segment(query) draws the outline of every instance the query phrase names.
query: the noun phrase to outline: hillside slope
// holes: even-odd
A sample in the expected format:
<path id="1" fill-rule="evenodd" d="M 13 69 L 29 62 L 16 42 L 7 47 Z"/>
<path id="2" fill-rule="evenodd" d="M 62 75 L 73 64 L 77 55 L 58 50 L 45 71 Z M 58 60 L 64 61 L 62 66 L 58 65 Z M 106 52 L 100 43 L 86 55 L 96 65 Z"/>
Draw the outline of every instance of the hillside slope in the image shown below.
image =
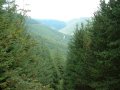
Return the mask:
<path id="1" fill-rule="evenodd" d="M 42 24 L 38 23 L 34 22 L 36 23 L 29 23 L 28 26 L 29 27 L 28 31 L 31 35 L 32 36 L 38 41 L 38 42 L 42 40 L 39 39 L 42 39 L 45 44 L 52 53 L 56 51 L 57 50 L 58 50 L 64 54 L 66 54 L 67 49 L 67 45 L 69 41 L 70 37 L 69 35 L 66 35 L 55 30 L 54 30 L 51 28 Z"/>

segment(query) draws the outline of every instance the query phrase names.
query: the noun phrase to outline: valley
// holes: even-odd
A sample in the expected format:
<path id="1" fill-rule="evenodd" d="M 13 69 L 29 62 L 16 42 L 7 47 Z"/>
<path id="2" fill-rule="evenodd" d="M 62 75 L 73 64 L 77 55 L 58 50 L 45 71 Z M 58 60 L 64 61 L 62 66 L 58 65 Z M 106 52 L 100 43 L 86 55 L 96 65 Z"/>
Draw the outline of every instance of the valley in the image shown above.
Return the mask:
<path id="1" fill-rule="evenodd" d="M 53 29 L 52 26 L 53 28 L 53 24 L 51 27 L 51 25 L 49 26 L 47 21 L 47 24 L 43 23 L 45 24 L 42 23 L 43 21 L 40 22 L 40 20 L 36 21 L 38 20 L 31 19 L 30 21 L 29 19 L 28 26 L 28 31 L 31 35 L 33 37 L 39 42 L 37 43 L 41 42 L 41 40 L 43 41 L 48 48 L 53 54 L 56 53 L 56 50 L 60 52 L 62 55 L 66 55 L 68 43 L 71 37 L 72 36 L 59 32 L 59 30 L 57 29 Z M 60 23 L 61 26 L 61 21 L 59 24 L 57 21 L 57 27 Z M 56 24 L 54 24 L 54 28 L 56 27 Z M 51 21 L 50 19 L 49 24 Z M 52 21 L 54 21 L 53 19 Z M 63 28 L 62 26 L 61 28 Z"/>
<path id="2" fill-rule="evenodd" d="M 66 58 L 68 46 L 68 42 L 69 44 L 70 38 L 71 38 L 73 33 L 74 33 L 76 26 L 78 23 L 80 26 L 81 22 L 85 23 L 88 18 L 86 17 L 81 17 L 83 18 L 71 20 L 67 22 L 57 20 L 47 19 L 32 19 L 32 18 L 27 20 L 28 30 L 28 31 L 32 37 L 36 38 L 34 39 L 38 41 L 38 43 L 42 41 L 41 40 L 43 41 L 46 46 L 50 51 L 53 56 L 55 56 L 53 55 L 57 52 L 56 51 L 60 53 L 64 58 L 65 60 Z"/>
<path id="3" fill-rule="evenodd" d="M 120 0 L 100 0 L 100 2 L 96 0 L 75 0 L 35 0 L 0 0 L 0 90 L 120 90 Z M 27 2 L 31 3 L 31 7 Z M 99 4 L 99 8 L 96 8 L 98 5 Z M 30 10 L 27 8 L 31 8 Z"/>

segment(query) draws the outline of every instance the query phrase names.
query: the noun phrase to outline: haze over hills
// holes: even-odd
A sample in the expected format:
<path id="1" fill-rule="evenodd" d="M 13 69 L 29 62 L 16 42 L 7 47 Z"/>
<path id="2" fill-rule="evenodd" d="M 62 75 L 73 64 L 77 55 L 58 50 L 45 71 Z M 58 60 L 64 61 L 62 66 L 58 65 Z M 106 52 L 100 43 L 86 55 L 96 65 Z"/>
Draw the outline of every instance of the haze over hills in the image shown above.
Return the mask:
<path id="1" fill-rule="evenodd" d="M 79 25 L 80 27 L 81 23 L 86 23 L 86 20 L 91 19 L 88 17 L 82 17 L 78 19 L 76 19 L 70 20 L 70 21 L 66 23 L 66 27 L 65 27 L 60 30 L 59 31 L 65 34 L 72 35 L 74 32 L 77 24 L 78 25 Z"/>
<path id="2" fill-rule="evenodd" d="M 52 19 L 36 19 L 28 20 L 29 23 L 33 24 L 37 23 L 35 24 L 41 24 L 50 28 L 58 31 L 62 33 L 70 35 L 73 34 L 74 30 L 75 31 L 76 24 L 80 26 L 82 22 L 83 23 L 85 23 L 87 22 L 85 21 L 90 19 L 90 17 L 80 17 L 82 18 L 73 19 L 69 21 L 65 22 L 65 21 L 56 20 Z"/>
<path id="3" fill-rule="evenodd" d="M 61 21 L 57 20 L 45 19 L 27 19 L 27 23 L 29 28 L 29 33 L 39 41 L 37 42 L 41 42 L 41 38 L 45 43 L 46 45 L 50 50 L 50 51 L 54 52 L 57 48 L 58 49 L 63 53 L 65 54 L 67 50 L 67 46 L 72 33 L 75 31 L 76 24 L 81 25 L 79 24 L 84 23 L 87 21 L 85 20 L 89 18 L 86 17 L 83 17 L 79 19 L 75 19 L 68 22 Z"/>
<path id="4" fill-rule="evenodd" d="M 66 25 L 67 24 L 63 21 L 50 19 L 34 19 L 40 23 L 49 27 L 56 30 L 59 30 L 65 27 Z"/>

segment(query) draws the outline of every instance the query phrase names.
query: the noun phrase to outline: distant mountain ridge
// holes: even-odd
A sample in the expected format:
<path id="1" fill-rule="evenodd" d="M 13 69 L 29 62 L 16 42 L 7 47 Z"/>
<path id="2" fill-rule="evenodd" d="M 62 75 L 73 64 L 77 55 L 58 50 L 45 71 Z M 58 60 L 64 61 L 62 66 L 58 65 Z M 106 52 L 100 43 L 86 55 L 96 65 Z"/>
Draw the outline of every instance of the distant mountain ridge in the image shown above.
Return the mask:
<path id="1" fill-rule="evenodd" d="M 76 26 L 76 25 L 80 26 L 82 22 L 83 23 L 85 24 L 87 21 L 85 21 L 91 19 L 88 17 L 82 17 L 78 19 L 76 19 L 70 20 L 70 21 L 65 24 L 67 24 L 66 27 L 65 27 L 60 30 L 59 31 L 65 34 L 72 35 L 74 33 Z"/>
<path id="2" fill-rule="evenodd" d="M 74 32 L 77 24 L 78 25 L 79 25 L 80 27 L 81 23 L 86 23 L 86 19 L 87 20 L 91 19 L 88 17 L 82 17 L 80 18 L 74 19 L 67 22 L 57 20 L 51 19 L 30 19 L 32 20 L 28 19 L 27 22 L 27 23 L 32 24 L 40 24 L 44 26 L 48 27 L 52 29 L 60 32 L 65 34 L 72 35 Z"/>
<path id="3" fill-rule="evenodd" d="M 56 20 L 50 19 L 35 19 L 36 21 L 51 28 L 57 30 L 59 30 L 65 27 L 66 25 L 67 24 L 63 21 Z"/>

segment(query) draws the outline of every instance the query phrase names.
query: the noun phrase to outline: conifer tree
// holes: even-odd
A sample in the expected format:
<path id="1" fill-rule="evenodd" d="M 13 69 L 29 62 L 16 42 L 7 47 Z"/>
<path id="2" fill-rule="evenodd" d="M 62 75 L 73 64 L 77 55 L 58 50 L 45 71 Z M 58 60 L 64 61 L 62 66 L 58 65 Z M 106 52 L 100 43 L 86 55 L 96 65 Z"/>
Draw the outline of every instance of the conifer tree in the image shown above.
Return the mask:
<path id="1" fill-rule="evenodd" d="M 119 60 L 120 56 L 120 28 L 119 21 L 120 23 L 120 12 L 119 14 L 120 8 L 120 1 L 118 0 L 111 0 L 107 3 L 106 4 L 104 0 L 101 0 L 100 7 L 98 11 L 94 15 L 91 27 L 87 26 L 79 30 L 77 30 L 73 37 L 73 38 L 69 46 L 68 58 L 67 61 L 64 83 L 67 85 L 65 87 L 64 85 L 64 90 L 81 90 L 79 89 L 85 90 L 89 89 L 88 90 L 92 89 L 90 87 L 94 88 L 96 90 L 119 90 L 120 88 L 120 76 L 119 78 L 120 73 L 119 71 L 120 69 L 119 64 L 120 64 Z"/>
<path id="2" fill-rule="evenodd" d="M 80 30 L 77 30 L 80 28 L 75 28 L 77 29 L 69 45 L 69 50 L 67 59 L 65 75 L 64 82 L 64 90 L 94 90 L 93 88 L 89 86 L 89 84 L 91 80 L 89 76 L 90 76 L 90 70 L 88 69 L 92 68 L 90 66 L 92 61 L 90 59 L 90 49 L 89 51 L 90 47 L 90 43 L 91 43 L 89 30 L 91 29 L 91 25 L 90 23 L 86 26 L 85 27 L 82 23 Z"/>
<path id="3" fill-rule="evenodd" d="M 120 69 L 118 65 L 119 63 L 120 54 L 119 49 L 120 47 L 119 42 L 120 38 L 118 34 L 120 34 L 119 25 L 119 21 L 120 12 L 119 14 L 120 6 L 119 7 L 120 2 L 117 0 L 111 0 L 106 4 L 104 0 L 102 2 L 101 0 L 100 8 L 97 13 L 95 13 L 93 24 L 93 29 L 92 33 L 93 33 L 92 43 L 92 47 L 91 47 L 94 59 L 96 64 L 94 70 L 97 72 L 92 73 L 93 78 L 94 76 L 93 82 L 95 83 L 92 85 L 99 89 L 110 90 L 118 90 L 119 88 L 120 77 L 119 76 L 120 73 L 119 72 Z"/>
<path id="4" fill-rule="evenodd" d="M 65 61 L 61 54 L 59 49 L 57 49 L 54 55 L 53 62 L 56 73 L 57 74 L 55 78 L 56 78 L 56 89 L 54 90 L 62 90 L 63 78 L 64 73 L 64 69 Z"/>

